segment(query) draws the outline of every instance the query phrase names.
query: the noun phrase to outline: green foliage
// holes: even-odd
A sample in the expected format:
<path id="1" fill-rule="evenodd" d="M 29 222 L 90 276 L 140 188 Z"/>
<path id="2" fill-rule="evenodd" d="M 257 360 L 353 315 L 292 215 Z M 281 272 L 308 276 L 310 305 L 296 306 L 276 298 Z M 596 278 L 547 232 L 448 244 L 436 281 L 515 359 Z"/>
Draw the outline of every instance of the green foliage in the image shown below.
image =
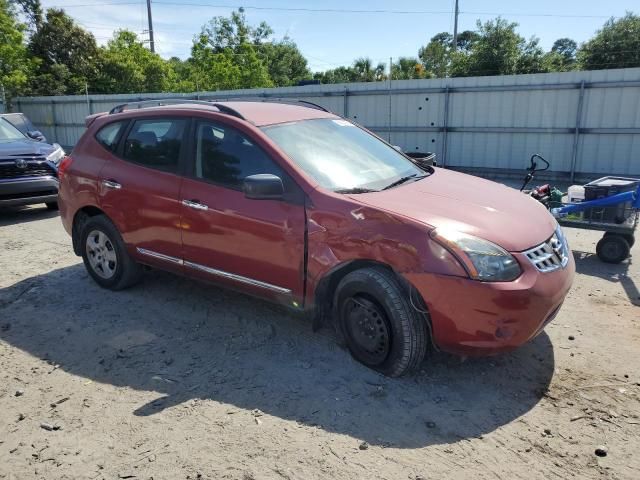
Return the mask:
<path id="1" fill-rule="evenodd" d="M 384 81 L 387 77 L 385 73 L 387 66 L 383 63 L 379 63 L 374 67 L 372 60 L 366 57 L 362 57 L 355 60 L 351 67 L 339 67 L 335 69 L 325 71 L 314 74 L 314 79 L 320 80 L 321 83 L 339 83 Z"/>
<path id="2" fill-rule="evenodd" d="M 263 43 L 259 46 L 258 52 L 267 69 L 274 86 L 286 86 L 295 85 L 301 80 L 307 79 L 311 78 L 311 73 L 308 68 L 307 61 L 293 41 L 286 36 L 282 41 Z"/>
<path id="3" fill-rule="evenodd" d="M 148 50 L 134 32 L 126 30 L 119 30 L 107 44 L 106 48 L 101 49 L 99 61 L 99 72 L 92 86 L 92 91 L 99 93 L 113 93 L 162 92 L 170 89 L 173 73 L 169 64 L 158 55 Z"/>
<path id="4" fill-rule="evenodd" d="M 49 9 L 46 13 L 46 17 L 31 37 L 28 44 L 29 53 L 40 62 L 30 80 L 30 89 L 33 95 L 56 95 L 84 93 L 86 84 L 94 79 L 97 74 L 98 48 L 94 37 L 76 24 L 63 10 L 55 9 Z"/>
<path id="5" fill-rule="evenodd" d="M 221 17 L 216 17 L 203 27 L 201 33 L 194 41 L 191 53 L 191 79 L 197 90 L 210 90 L 265 87 L 273 86 L 267 67 L 257 51 L 272 33 L 271 28 L 264 22 L 255 28 L 247 24 L 243 11 L 232 12 L 231 18 Z"/>
<path id="6" fill-rule="evenodd" d="M 545 53 L 539 44 L 539 39 L 533 37 L 527 41 L 516 32 L 517 24 L 508 22 L 500 17 L 483 23 L 477 22 L 477 32 L 465 31 L 458 35 L 457 48 L 453 50 L 453 36 L 446 32 L 435 35 L 428 44 L 419 50 L 419 57 L 425 67 L 425 76 L 447 77 L 540 73 L 571 70 L 575 64 L 575 42 L 567 38 L 557 40 L 552 51 Z"/>
<path id="7" fill-rule="evenodd" d="M 311 74 L 306 59 L 291 38 L 273 39 L 274 31 L 265 21 L 255 25 L 248 24 L 242 7 L 227 17 L 213 17 L 194 38 L 190 57 L 184 60 L 174 57 L 167 60 L 151 52 L 135 33 L 125 30 L 117 31 L 105 47 L 98 47 L 92 34 L 80 27 L 62 9 L 50 8 L 43 14 L 41 0 L 0 0 L 0 79 L 9 97 L 21 94 L 44 95 L 84 93 L 86 86 L 91 93 L 185 92 L 295 85 L 302 80 L 313 78 L 325 83 L 371 82 L 387 80 L 386 66 L 366 57 L 358 58 L 350 65 Z M 438 33 L 419 49 L 417 57 L 401 57 L 392 64 L 391 79 L 400 79 L 515 74 L 640 66 L 640 17 L 628 12 L 623 18 L 608 20 L 595 36 L 580 47 L 571 38 L 559 38 L 546 53 L 535 36 L 526 41 L 517 31 L 517 25 L 500 18 L 477 24 L 477 30 L 460 32 L 454 49 L 452 34 L 446 32 Z M 19 12 L 25 20 L 25 25 L 18 18 Z"/>
<path id="8" fill-rule="evenodd" d="M 612 18 L 607 21 L 601 30 L 599 30 L 593 38 L 583 44 L 578 53 L 578 60 L 582 69 L 591 70 L 636 67 L 640 67 L 640 16 L 627 12 L 625 16 L 616 20 Z"/>
<path id="9" fill-rule="evenodd" d="M 42 5 L 40 0 L 15 0 L 14 3 L 20 6 L 27 19 L 27 23 L 32 31 L 37 31 L 41 27 L 43 20 L 43 10 Z"/>
<path id="10" fill-rule="evenodd" d="M 0 82 L 5 90 L 5 94 L 7 98 L 24 93 L 24 89 L 27 84 L 30 72 L 33 66 L 33 62 L 28 56 L 28 52 L 23 41 L 23 34 L 25 26 L 17 21 L 15 12 L 12 6 L 5 0 L 0 0 Z"/>
<path id="11" fill-rule="evenodd" d="M 418 79 L 427 77 L 427 72 L 424 66 L 418 58 L 412 57 L 401 57 L 393 63 L 392 68 L 391 77 L 393 80 L 408 79 Z"/>

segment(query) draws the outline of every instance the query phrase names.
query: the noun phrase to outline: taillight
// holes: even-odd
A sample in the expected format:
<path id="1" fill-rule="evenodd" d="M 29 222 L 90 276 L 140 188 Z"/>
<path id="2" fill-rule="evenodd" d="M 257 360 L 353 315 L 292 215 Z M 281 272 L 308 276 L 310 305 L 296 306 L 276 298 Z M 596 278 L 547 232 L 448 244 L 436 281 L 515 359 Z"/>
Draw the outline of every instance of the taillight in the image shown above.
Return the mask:
<path id="1" fill-rule="evenodd" d="M 71 156 L 65 156 L 59 164 L 58 167 L 58 178 L 62 178 L 67 169 L 69 168 L 73 160 Z"/>

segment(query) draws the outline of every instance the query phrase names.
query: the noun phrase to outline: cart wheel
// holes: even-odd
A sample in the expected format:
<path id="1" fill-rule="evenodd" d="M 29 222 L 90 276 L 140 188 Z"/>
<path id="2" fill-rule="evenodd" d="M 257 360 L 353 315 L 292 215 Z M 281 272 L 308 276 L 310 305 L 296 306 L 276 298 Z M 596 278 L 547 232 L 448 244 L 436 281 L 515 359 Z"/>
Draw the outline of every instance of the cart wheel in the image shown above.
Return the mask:
<path id="1" fill-rule="evenodd" d="M 625 260 L 629 255 L 630 247 L 628 242 L 623 236 L 615 234 L 604 235 L 597 245 L 596 250 L 597 254 L 601 261 L 608 263 L 619 263 Z"/>
<path id="2" fill-rule="evenodd" d="M 632 234 L 619 234 L 612 232 L 605 232 L 604 236 L 607 237 L 607 236 L 618 235 L 622 237 L 626 240 L 629 245 L 630 249 L 634 246 L 635 242 L 635 236 Z"/>

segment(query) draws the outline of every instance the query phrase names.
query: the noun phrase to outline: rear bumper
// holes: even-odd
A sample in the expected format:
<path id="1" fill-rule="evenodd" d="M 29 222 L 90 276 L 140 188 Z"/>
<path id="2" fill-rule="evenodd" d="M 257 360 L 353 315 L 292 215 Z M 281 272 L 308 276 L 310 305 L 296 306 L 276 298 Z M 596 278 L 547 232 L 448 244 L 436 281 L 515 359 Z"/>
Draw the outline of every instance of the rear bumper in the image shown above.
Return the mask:
<path id="1" fill-rule="evenodd" d="M 442 350 L 461 355 L 490 355 L 515 349 L 538 335 L 557 314 L 571 286 L 575 272 L 575 263 L 571 255 L 566 268 L 547 273 L 541 273 L 531 266 L 514 282 L 485 283 L 458 277 L 421 273 L 403 275 L 420 293 L 428 306 L 433 330 L 433 342 Z"/>
<path id="2" fill-rule="evenodd" d="M 59 184 L 58 179 L 53 176 L 41 176 L 37 177 L 28 177 L 4 179 L 0 179 L 0 206 L 30 205 L 28 204 L 55 202 L 57 199 Z"/>

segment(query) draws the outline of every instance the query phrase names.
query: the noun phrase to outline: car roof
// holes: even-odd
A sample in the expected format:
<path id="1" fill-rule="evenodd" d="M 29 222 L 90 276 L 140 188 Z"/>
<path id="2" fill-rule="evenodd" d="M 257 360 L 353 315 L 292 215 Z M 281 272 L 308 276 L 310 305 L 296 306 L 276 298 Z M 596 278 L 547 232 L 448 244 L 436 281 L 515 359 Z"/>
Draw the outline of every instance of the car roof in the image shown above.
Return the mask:
<path id="1" fill-rule="evenodd" d="M 258 127 L 282 123 L 293 122 L 303 120 L 327 118 L 335 119 L 340 118 L 336 115 L 311 106 L 298 105 L 274 102 L 250 101 L 227 101 L 209 105 L 203 103 L 175 103 L 168 105 L 164 105 L 148 107 L 144 109 L 148 111 L 187 110 L 213 111 L 220 112 L 216 105 L 220 105 L 233 110 L 239 114 L 246 120 Z M 140 112 L 135 107 L 125 111 L 122 113 L 127 113 Z"/>

